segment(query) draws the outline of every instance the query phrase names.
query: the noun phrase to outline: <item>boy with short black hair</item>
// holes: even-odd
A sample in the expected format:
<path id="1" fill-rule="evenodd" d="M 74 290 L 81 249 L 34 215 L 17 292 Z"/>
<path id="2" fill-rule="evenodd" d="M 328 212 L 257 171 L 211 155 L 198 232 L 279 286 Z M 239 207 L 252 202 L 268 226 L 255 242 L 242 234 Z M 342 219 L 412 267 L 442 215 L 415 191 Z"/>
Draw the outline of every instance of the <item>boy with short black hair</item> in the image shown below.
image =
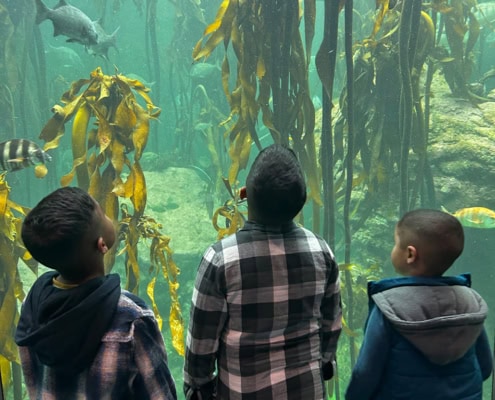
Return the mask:
<path id="1" fill-rule="evenodd" d="M 436 210 L 421 209 L 407 212 L 398 223 L 395 230 L 395 244 L 391 254 L 392 265 L 403 278 L 391 278 L 369 283 L 370 310 L 365 329 L 365 337 L 346 394 L 346 400 L 391 399 L 440 399 L 445 400 L 482 399 L 482 382 L 489 377 L 492 370 L 492 356 L 487 336 L 483 326 L 488 311 L 486 303 L 477 292 L 470 288 L 471 282 L 470 275 L 443 276 L 463 251 L 464 235 L 460 222 L 450 214 Z"/>
<path id="2" fill-rule="evenodd" d="M 200 264 L 193 293 L 184 370 L 184 390 L 187 399 L 276 399 L 319 400 L 325 397 L 324 381 L 332 378 L 337 342 L 341 329 L 340 290 L 338 268 L 331 250 L 325 242 L 307 229 L 297 226 L 292 220 L 301 211 L 306 199 L 306 187 L 302 170 L 293 151 L 281 145 L 272 145 L 262 150 L 253 163 L 247 178 L 247 187 L 241 190 L 241 197 L 247 197 L 248 209 L 248 221 L 239 232 L 223 239 L 207 249 Z"/>
<path id="3" fill-rule="evenodd" d="M 53 192 L 40 201 L 25 218 L 22 227 L 22 238 L 27 249 L 37 261 L 54 270 L 39 277 L 31 289 L 23 305 L 15 339 L 19 347 L 26 386 L 30 399 L 86 399 L 111 400 L 132 399 L 169 400 L 177 398 L 174 382 L 167 365 L 167 356 L 162 337 L 153 314 L 141 299 L 120 289 L 120 277 L 116 274 L 105 275 L 103 256 L 115 243 L 115 230 L 113 224 L 96 201 L 84 191 L 75 187 L 64 187 Z"/>

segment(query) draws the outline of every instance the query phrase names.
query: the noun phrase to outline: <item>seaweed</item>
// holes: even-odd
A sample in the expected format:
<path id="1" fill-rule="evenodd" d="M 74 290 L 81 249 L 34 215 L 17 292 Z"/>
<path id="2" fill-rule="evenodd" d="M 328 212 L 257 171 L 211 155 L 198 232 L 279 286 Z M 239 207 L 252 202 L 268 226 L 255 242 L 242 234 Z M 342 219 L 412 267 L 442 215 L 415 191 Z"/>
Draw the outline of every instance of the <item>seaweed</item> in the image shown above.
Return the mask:
<path id="1" fill-rule="evenodd" d="M 177 293 L 178 286 L 177 277 L 179 270 L 172 258 L 172 252 L 168 244 L 170 239 L 160 233 L 161 225 L 145 215 L 147 196 L 145 177 L 140 164 L 140 159 L 148 141 L 151 120 L 157 119 L 161 110 L 154 105 L 148 94 L 149 89 L 141 82 L 118 73 L 112 76 L 104 75 L 101 69 L 97 68 L 90 75 L 89 79 L 81 79 L 73 83 L 67 92 L 63 94 L 61 100 L 64 105 L 55 105 L 52 109 L 53 115 L 41 131 L 40 138 L 45 141 L 44 150 L 56 148 L 64 132 L 65 124 L 72 119 L 72 145 L 73 165 L 71 170 L 61 178 L 61 186 L 68 186 L 76 177 L 78 186 L 87 191 L 99 202 L 109 218 L 119 222 L 119 237 L 124 245 L 119 254 L 125 253 L 126 289 L 137 294 L 140 281 L 140 267 L 138 263 L 138 242 L 142 239 L 151 239 L 150 256 L 153 276 L 147 288 L 157 319 L 161 321 L 154 299 L 154 285 L 160 274 L 167 281 L 172 302 L 169 317 L 173 346 L 179 354 L 184 355 L 183 332 L 184 328 Z M 115 262 L 118 246 L 114 246 L 105 256 L 105 267 L 109 271 Z M 120 209 L 122 215 L 119 221 L 118 214 Z M 92 127 L 91 120 L 97 127 Z M 130 204 L 122 199 L 129 199 Z M 144 101 L 143 107 L 139 101 Z"/>
<path id="2" fill-rule="evenodd" d="M 228 136 L 228 152 L 231 162 L 227 176 L 231 185 L 235 185 L 240 171 L 247 167 L 253 143 L 258 149 L 262 148 L 256 129 L 259 118 L 269 130 L 274 142 L 292 146 L 298 155 L 307 176 L 309 191 L 309 198 L 313 201 L 316 218 L 313 219 L 317 231 L 319 222 L 318 210 L 322 203 L 320 192 L 320 173 L 317 161 L 314 133 L 314 106 L 310 96 L 308 84 L 308 69 L 311 44 L 314 28 L 314 0 L 306 2 L 305 10 L 306 50 L 299 31 L 300 10 L 298 1 L 272 1 L 260 0 L 249 2 L 234 0 L 224 0 L 218 9 L 215 20 L 206 27 L 202 37 L 197 43 L 191 55 L 196 62 L 209 57 L 218 45 L 223 43 L 225 50 L 221 71 L 224 92 L 230 107 L 230 114 L 224 123 L 232 123 Z M 237 62 L 237 67 L 234 76 L 228 52 L 230 44 Z M 231 78 L 236 80 L 231 88 Z"/>

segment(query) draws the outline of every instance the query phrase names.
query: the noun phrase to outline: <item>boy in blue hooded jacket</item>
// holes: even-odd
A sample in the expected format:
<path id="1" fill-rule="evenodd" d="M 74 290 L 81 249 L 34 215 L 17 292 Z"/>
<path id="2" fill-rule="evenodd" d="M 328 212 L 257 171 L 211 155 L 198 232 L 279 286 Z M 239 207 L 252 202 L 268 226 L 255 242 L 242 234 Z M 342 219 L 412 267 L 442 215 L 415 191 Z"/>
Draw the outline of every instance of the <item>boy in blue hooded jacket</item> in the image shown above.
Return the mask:
<path id="1" fill-rule="evenodd" d="M 392 263 L 396 271 L 405 277 L 384 279 L 376 282 L 370 282 L 368 288 L 370 310 L 365 329 L 365 337 L 346 394 L 346 400 L 388 399 L 439 399 L 443 400 L 482 399 L 482 382 L 489 377 L 492 370 L 492 356 L 487 336 L 483 326 L 488 311 L 486 303 L 478 293 L 470 288 L 471 280 L 468 274 L 448 277 L 443 275 L 463 251 L 464 236 L 462 227 L 458 220 L 450 214 L 436 210 L 419 209 L 406 213 L 398 223 L 395 230 L 395 245 L 391 253 Z"/>

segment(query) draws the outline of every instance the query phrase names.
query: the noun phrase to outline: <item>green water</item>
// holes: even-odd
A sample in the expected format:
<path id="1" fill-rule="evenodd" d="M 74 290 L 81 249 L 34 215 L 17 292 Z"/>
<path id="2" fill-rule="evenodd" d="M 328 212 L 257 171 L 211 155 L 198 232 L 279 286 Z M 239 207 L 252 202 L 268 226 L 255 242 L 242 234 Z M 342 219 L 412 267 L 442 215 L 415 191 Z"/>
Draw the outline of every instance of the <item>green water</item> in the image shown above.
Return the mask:
<path id="1" fill-rule="evenodd" d="M 53 37 L 52 23 L 46 20 L 34 30 L 34 8 L 29 0 L 0 0 L 0 10 L 11 14 L 0 39 L 0 141 L 24 137 L 43 144 L 38 138 L 42 128 L 52 115 L 51 109 L 75 80 L 88 77 L 99 65 L 108 76 L 118 72 L 141 80 L 151 88 L 150 97 L 162 111 L 158 121 L 151 121 L 151 132 L 142 160 L 148 192 L 147 214 L 162 224 L 162 233 L 170 236 L 174 260 L 180 268 L 178 296 L 186 329 L 195 274 L 204 249 L 217 238 L 206 202 L 212 197 L 215 210 L 231 197 L 223 185 L 212 187 L 209 182 L 215 177 L 215 165 L 209 151 L 205 133 L 209 127 L 201 118 L 205 105 L 196 99 L 198 86 L 207 94 L 209 100 L 225 118 L 231 113 L 222 88 L 220 64 L 224 54 L 223 46 L 219 46 L 207 61 L 211 69 L 206 76 L 191 76 L 192 50 L 206 27 L 196 13 L 203 12 L 204 22 L 213 22 L 221 1 L 180 0 L 190 6 L 182 16 L 170 1 L 156 2 L 156 30 L 152 32 L 146 6 L 154 2 L 87 0 L 71 1 L 95 21 L 104 15 L 103 26 L 108 34 L 120 26 L 117 36 L 117 49 L 110 48 L 108 61 L 89 54 L 81 44 L 66 42 L 63 36 Z M 428 157 L 433 186 L 436 192 L 435 204 L 417 201 L 416 206 L 445 207 L 451 211 L 467 207 L 483 206 L 495 210 L 495 152 L 494 112 L 487 103 L 479 107 L 450 93 L 441 73 L 437 73 L 433 82 Z M 393 229 L 399 215 L 398 159 L 391 169 L 382 172 L 394 177 L 386 188 L 355 186 L 351 203 L 351 261 L 364 268 L 375 266 L 380 278 L 394 275 L 389 258 L 393 243 Z M 60 178 L 70 171 L 73 163 L 69 122 L 58 148 L 49 151 L 55 161 L 47 165 L 49 174 L 42 180 L 35 178 L 32 168 L 6 175 L 12 201 L 30 208 L 43 196 L 60 186 Z M 465 250 L 452 268 L 451 273 L 472 272 L 473 287 L 486 299 L 490 309 L 495 308 L 493 244 L 495 240 L 495 229 L 466 228 Z M 173 349 L 168 323 L 170 302 L 168 284 L 162 279 L 155 288 L 155 299 L 164 321 L 162 330 L 169 358 L 169 365 L 181 399 L 183 358 Z M 316 105 L 322 96 L 322 87 L 313 60 L 323 38 L 323 2 L 318 1 L 311 63 L 307 69 L 310 95 Z M 344 182 L 336 187 L 334 252 L 339 263 L 345 263 Z M 358 334 L 355 340 L 356 352 L 361 339 L 368 304 L 365 293 L 366 276 L 355 280 L 354 318 L 350 327 Z M 371 34 L 374 2 L 354 1 L 354 43 Z M 350 338 L 343 332 L 338 348 L 340 394 L 332 398 L 342 399 L 351 371 Z M 343 18 L 341 18 L 333 103 L 337 106 L 345 83 L 345 65 L 343 43 Z M 481 53 L 477 44 L 472 56 L 473 68 L 467 82 L 475 82 L 494 65 L 489 50 Z M 141 273 L 140 296 L 147 300 L 146 287 L 149 281 L 149 243 L 142 240 L 139 246 L 139 261 Z M 227 176 L 229 170 L 228 137 L 222 129 L 216 139 L 222 176 Z M 256 129 L 263 147 L 273 142 L 272 137 L 260 117 Z M 315 226 L 313 204 L 309 202 L 304 211 L 304 224 L 312 230 Z M 388 108 L 372 108 L 372 103 L 362 106 L 393 121 L 397 115 Z M 26 294 L 35 277 L 24 266 L 20 268 Z M 409 153 L 413 162 L 410 173 L 411 186 L 416 174 L 417 147 L 413 146 Z M 113 269 L 125 280 L 124 255 L 119 255 Z M 492 342 L 495 330 L 494 316 L 491 312 L 485 326 Z M 491 379 L 485 383 L 484 399 L 491 398 Z M 235 60 L 231 46 L 228 50 L 232 75 L 235 70 Z M 362 158 L 357 156 L 354 179 L 362 170 Z M 335 175 L 344 168 L 345 160 L 335 160 Z M 321 132 L 321 111 L 317 111 L 316 136 Z M 244 169 L 238 176 L 240 186 L 245 181 Z M 366 196 L 375 190 L 383 192 L 371 199 Z M 258 153 L 253 143 L 250 160 Z M 424 185 L 417 190 L 426 198 Z M 394 132 L 382 141 L 395 139 Z M 7 398 L 14 398 L 11 386 Z M 319 223 L 323 227 L 323 208 Z M 46 2 L 53 8 L 56 1 Z M 10 43 L 1 38 L 12 37 Z M 343 292 L 344 304 L 348 300 Z"/>

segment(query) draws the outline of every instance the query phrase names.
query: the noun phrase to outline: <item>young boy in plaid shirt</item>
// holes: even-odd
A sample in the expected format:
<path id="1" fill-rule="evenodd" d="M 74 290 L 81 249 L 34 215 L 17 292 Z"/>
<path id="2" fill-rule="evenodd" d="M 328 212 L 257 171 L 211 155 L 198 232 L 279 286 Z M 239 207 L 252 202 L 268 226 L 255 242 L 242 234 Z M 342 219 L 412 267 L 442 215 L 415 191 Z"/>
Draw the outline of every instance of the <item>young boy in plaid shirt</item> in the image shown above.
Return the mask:
<path id="1" fill-rule="evenodd" d="M 332 377 L 337 342 L 341 329 L 341 311 L 338 267 L 333 254 L 326 242 L 308 230 L 295 224 L 292 219 L 301 211 L 306 199 L 306 186 L 301 168 L 293 151 L 281 145 L 272 145 L 261 151 L 248 174 L 246 187 L 242 192 L 248 203 L 248 220 L 240 232 L 223 239 L 207 249 L 200 264 L 193 294 L 184 371 L 184 390 L 187 399 L 264 399 L 322 400 L 325 396 L 325 381 Z"/>
<path id="2" fill-rule="evenodd" d="M 37 261 L 54 270 L 44 274 L 37 279 L 23 304 L 15 339 L 19 347 L 27 392 L 31 400 L 56 399 L 120 400 L 124 399 L 149 400 L 172 400 L 177 398 L 175 384 L 167 365 L 167 356 L 163 340 L 153 313 L 141 299 L 120 288 L 120 277 L 116 274 L 105 275 L 103 256 L 115 243 L 115 232 L 113 224 L 96 201 L 80 188 L 65 187 L 55 191 L 40 201 L 25 218 L 22 228 L 22 238 L 27 249 Z"/>

